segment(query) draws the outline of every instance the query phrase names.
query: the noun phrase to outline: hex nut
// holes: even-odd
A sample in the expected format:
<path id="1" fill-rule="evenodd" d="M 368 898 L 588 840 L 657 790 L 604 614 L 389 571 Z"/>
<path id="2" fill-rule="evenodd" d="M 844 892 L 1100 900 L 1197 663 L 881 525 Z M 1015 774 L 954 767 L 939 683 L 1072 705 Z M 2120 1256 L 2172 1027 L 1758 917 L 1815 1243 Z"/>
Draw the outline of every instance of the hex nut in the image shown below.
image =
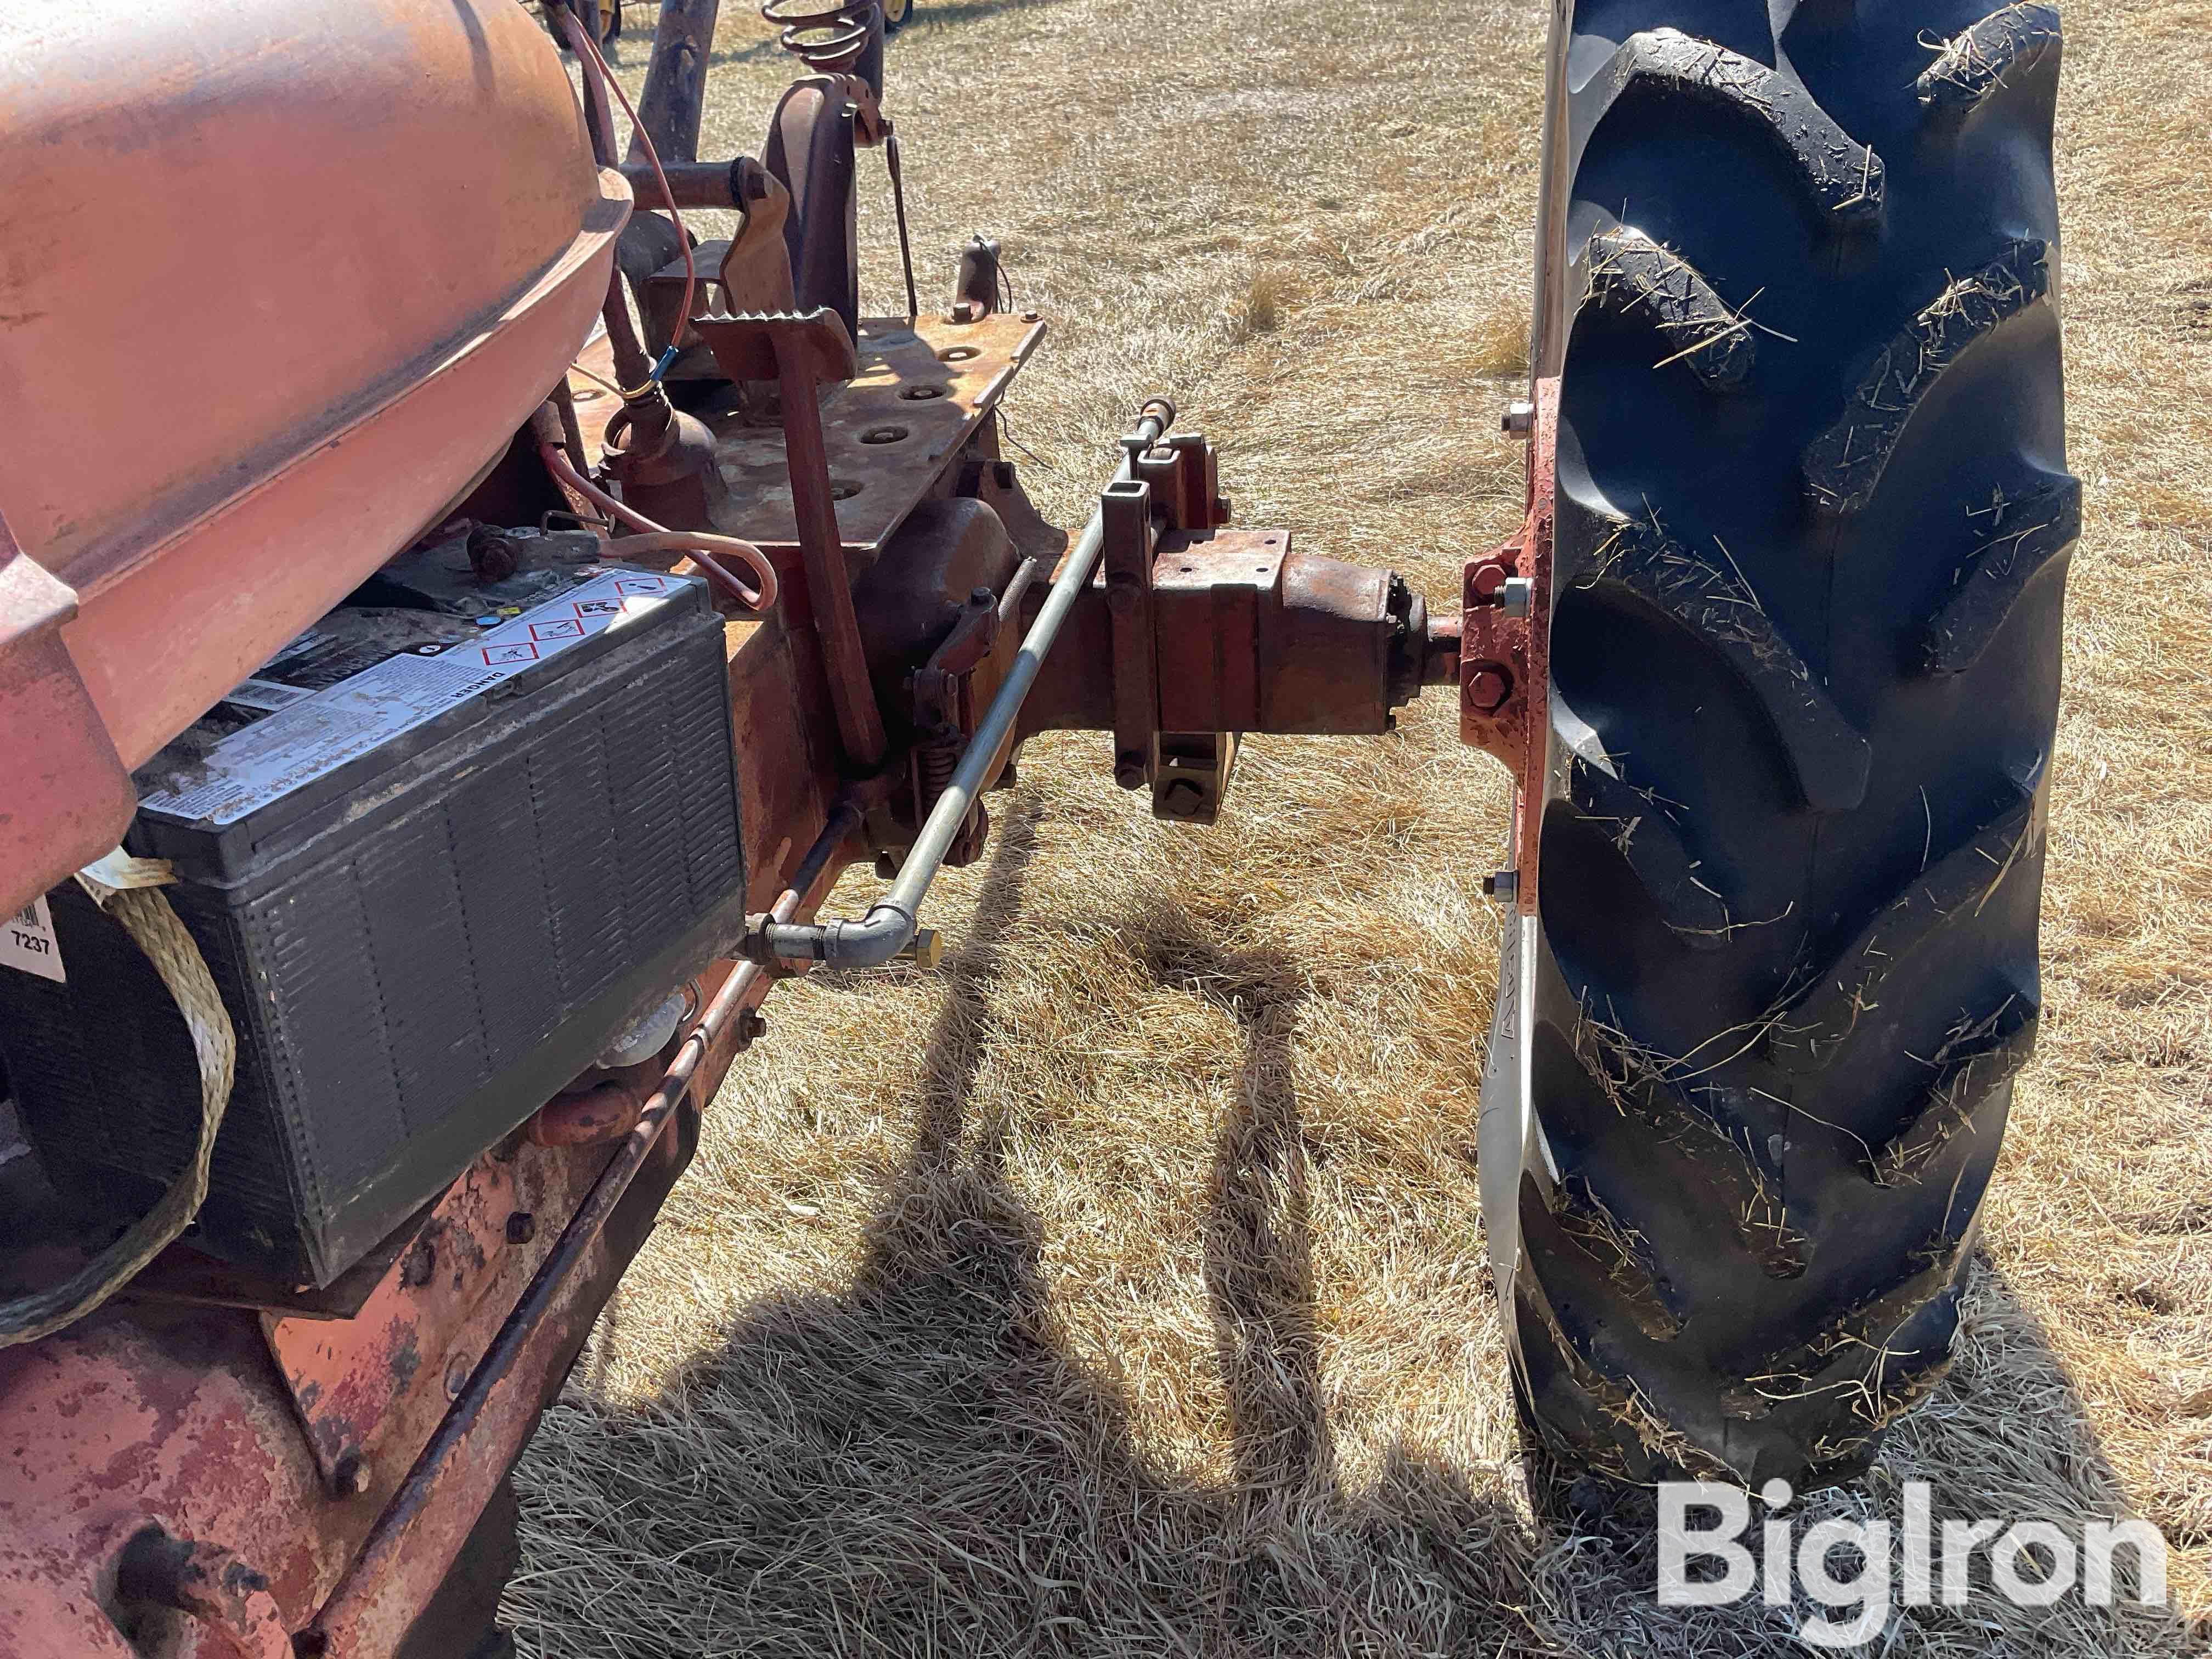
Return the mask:
<path id="1" fill-rule="evenodd" d="M 1502 411 L 1500 422 L 1501 432 L 1508 435 L 1526 435 L 1533 430 L 1534 410 L 1534 404 L 1524 400 L 1516 400 L 1506 404 Z"/>
<path id="2" fill-rule="evenodd" d="M 1465 681 L 1464 697 L 1469 709 L 1480 714 L 1490 714 L 1503 707 L 1509 698 L 1512 687 L 1511 674 L 1503 665 L 1485 662 L 1475 664 Z"/>

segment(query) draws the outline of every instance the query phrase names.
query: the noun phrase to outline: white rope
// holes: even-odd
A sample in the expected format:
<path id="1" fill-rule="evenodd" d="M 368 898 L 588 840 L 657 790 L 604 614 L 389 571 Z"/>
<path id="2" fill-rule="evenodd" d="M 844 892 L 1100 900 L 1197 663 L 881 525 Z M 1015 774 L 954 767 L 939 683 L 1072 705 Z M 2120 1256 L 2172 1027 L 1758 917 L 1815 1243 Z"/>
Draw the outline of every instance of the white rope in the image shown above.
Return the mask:
<path id="1" fill-rule="evenodd" d="M 236 1034 L 203 957 L 160 888 L 176 879 L 166 861 L 133 858 L 118 849 L 76 875 L 78 884 L 122 927 L 149 959 L 185 1021 L 198 1062 L 201 1099 L 200 1133 L 192 1158 L 156 1204 L 117 1240 L 61 1284 L 0 1304 L 0 1347 L 33 1341 L 67 1326 L 101 1305 L 185 1231 L 205 1200 L 215 1140 L 231 1093 L 236 1060 Z"/>

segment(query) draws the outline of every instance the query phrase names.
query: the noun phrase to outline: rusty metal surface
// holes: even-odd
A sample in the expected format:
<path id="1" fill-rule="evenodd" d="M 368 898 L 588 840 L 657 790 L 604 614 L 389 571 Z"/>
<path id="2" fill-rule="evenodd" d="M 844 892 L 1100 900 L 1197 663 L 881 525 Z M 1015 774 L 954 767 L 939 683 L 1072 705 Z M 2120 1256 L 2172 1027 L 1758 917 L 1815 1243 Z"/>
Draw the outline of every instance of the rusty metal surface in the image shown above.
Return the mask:
<path id="1" fill-rule="evenodd" d="M 528 1140 L 541 1147 L 574 1147 L 611 1143 L 630 1132 L 641 1115 L 647 1099 L 659 1079 L 657 1067 L 649 1061 L 611 1071 L 592 1070 L 546 1103 L 525 1126 Z"/>
<path id="2" fill-rule="evenodd" d="M 216 1307 L 251 1309 L 309 1319 L 345 1319 L 356 1316 L 435 1207 L 428 1205 L 327 1285 L 301 1285 L 258 1273 L 181 1244 L 170 1246 L 118 1294 L 128 1299 Z"/>
<path id="3" fill-rule="evenodd" d="M 1393 573 L 1297 552 L 1287 530 L 1223 528 L 1160 537 L 1154 573 L 1159 723 L 1163 732 L 1379 733 L 1389 729 L 1392 710 L 1417 691 L 1422 640 L 1410 636 L 1408 618 L 1393 608 Z M 1020 731 L 1114 728 L 1111 617 L 1103 583 L 1097 582 L 1078 605 L 1024 712 Z"/>
<path id="4" fill-rule="evenodd" d="M 222 1547 L 265 1576 L 280 1607 L 304 1607 L 341 1566 L 368 1522 L 331 1504 L 250 1314 L 194 1309 L 110 1306 L 67 1332 L 36 1345 L 0 1350 L 0 1426 L 9 1449 L 8 1480 L 0 1483 L 0 1652 L 11 1659 L 100 1654 L 126 1659 L 134 1654 L 100 1603 L 104 1577 L 125 1542 L 147 1525 Z"/>
<path id="5" fill-rule="evenodd" d="M 1155 540 L 1151 485 L 1140 478 L 1110 483 L 1100 498 L 1102 538 L 1099 575 L 1107 604 L 1111 649 L 1114 767 L 1115 782 L 1126 790 L 1145 787 L 1153 781 L 1158 738 L 1162 726 L 1154 583 Z"/>
<path id="6" fill-rule="evenodd" d="M 1549 750 L 1548 650 L 1551 608 L 1559 380 L 1550 377 L 1537 380 L 1526 473 L 1527 514 L 1514 539 L 1465 566 L 1458 659 L 1462 740 L 1499 759 L 1514 773 L 1516 788 L 1513 836 L 1517 908 L 1524 916 L 1536 914 L 1539 821 L 1545 796 Z"/>
<path id="7" fill-rule="evenodd" d="M 407 1409 L 411 1397 L 422 1399 L 441 1417 L 446 1391 L 418 1391 L 417 1378 L 426 1366 L 441 1376 L 454 1365 L 472 1365 L 490 1334 L 550 1249 L 559 1219 L 571 1212 L 606 1155 L 536 1146 L 526 1139 L 485 1154 L 454 1183 L 353 1318 L 341 1321 L 263 1315 L 270 1348 L 283 1374 L 325 1480 L 334 1493 L 348 1496 L 369 1483 L 362 1473 L 398 1448 L 406 1455 L 408 1431 L 424 1413 Z"/>
<path id="8" fill-rule="evenodd" d="M 855 343 L 859 372 L 847 383 L 824 390 L 821 415 L 839 536 L 849 557 L 872 560 L 914 507 L 930 495 L 939 476 L 981 428 L 1015 374 L 1042 343 L 1047 325 L 1031 314 L 997 314 L 965 325 L 925 316 L 910 327 L 904 319 L 866 319 Z M 715 432 L 722 470 L 732 496 L 713 527 L 775 553 L 799 551 L 781 428 L 710 410 L 703 416 Z M 586 447 L 595 452 L 617 401 L 578 376 L 575 394 Z M 606 343 L 595 340 L 580 361 L 594 373 L 611 374 Z"/>
<path id="9" fill-rule="evenodd" d="M 821 307 L 803 315 L 755 315 L 700 319 L 693 325 L 732 381 L 774 377 L 778 386 L 787 489 L 805 580 L 803 591 L 785 604 L 811 623 L 824 659 L 824 689 L 835 716 L 845 761 L 860 773 L 873 771 L 884 759 L 887 740 L 854 608 L 851 571 L 840 534 L 817 386 L 848 379 L 858 367 L 852 340 L 834 313 Z"/>
<path id="10" fill-rule="evenodd" d="M 116 1620 L 139 1626 L 141 1601 L 175 1607 L 179 1597 L 119 1596 L 112 1571 L 127 1544 L 150 1526 L 191 1547 L 192 1561 L 216 1569 L 220 1602 L 186 1614 L 206 1625 L 198 1651 L 279 1652 L 266 1641 L 271 1616 L 284 1632 L 301 1630 L 340 1577 L 413 1460 L 451 1410 L 453 1398 L 611 1153 L 605 1146 L 488 1156 L 447 1196 L 411 1251 L 395 1262 L 356 1320 L 264 1319 L 246 1311 L 146 1304 L 112 1306 L 40 1344 L 0 1350 L 0 1430 L 9 1448 L 9 1478 L 0 1485 L 0 1656 L 132 1656 Z M 459 1547 L 688 1157 L 696 1116 L 662 1141 L 507 1374 L 472 1458 L 441 1485 L 418 1522 L 419 1543 L 392 1568 L 363 1620 L 331 1650 L 364 1659 L 388 1655 L 437 1585 Z M 702 1083 L 718 1083 L 735 1041 L 709 1053 Z M 264 1646 L 242 1646 L 207 1621 L 208 1611 Z"/>
<path id="11" fill-rule="evenodd" d="M 140 763 L 417 532 L 496 454 L 587 330 L 629 199 L 618 179 L 591 166 L 574 100 L 550 40 L 512 0 L 252 0 L 213 11 L 92 0 L 27 20 L 0 67 L 0 140 L 15 167 L 0 204 L 0 235 L 14 255 L 0 285 L 0 377 L 37 418 L 18 423 L 0 502 L 23 549 L 80 596 L 66 641 L 125 765 Z M 151 365 L 167 386 L 189 390 L 191 417 L 144 393 Z M 383 180 L 376 215 L 361 212 L 362 179 Z M 497 96 L 453 98 L 443 88 L 495 85 Z M 60 873 L 50 869 L 0 882 L 12 890 Z"/>
<path id="12" fill-rule="evenodd" d="M 157 1526 L 149 1526 L 129 1540 L 118 1559 L 115 1594 L 124 1619 L 142 1626 L 149 1611 L 165 1610 L 185 1615 L 193 1625 L 199 1652 L 228 1656 L 230 1659 L 291 1659 L 294 1651 L 290 1635 L 264 1574 L 221 1546 L 173 1537 Z"/>
<path id="13" fill-rule="evenodd" d="M 677 1104 L 639 1148 L 622 1188 L 608 1194 L 603 1172 L 562 1229 L 540 1224 L 554 1245 L 514 1308 L 505 1308 L 473 1369 L 455 1360 L 442 1372 L 440 1394 L 453 1400 L 363 1537 L 360 1548 L 295 1643 L 306 1652 L 380 1658 L 395 1651 L 444 1577 L 498 1483 L 515 1460 L 542 1411 L 696 1146 L 700 1110 L 689 1096 Z M 580 1223 L 585 1233 L 557 1273 L 546 1272 L 555 1250 L 576 1236 Z"/>

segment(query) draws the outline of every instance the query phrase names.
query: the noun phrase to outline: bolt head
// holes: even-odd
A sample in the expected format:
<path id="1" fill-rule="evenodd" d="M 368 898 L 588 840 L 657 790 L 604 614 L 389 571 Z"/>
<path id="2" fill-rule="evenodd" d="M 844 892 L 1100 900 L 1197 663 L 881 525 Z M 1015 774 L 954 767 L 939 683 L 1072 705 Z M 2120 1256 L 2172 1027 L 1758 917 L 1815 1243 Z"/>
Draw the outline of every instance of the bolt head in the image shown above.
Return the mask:
<path id="1" fill-rule="evenodd" d="M 1133 754 L 1124 754 L 1116 758 L 1115 778 L 1117 785 L 1125 789 L 1134 790 L 1144 787 L 1147 781 L 1146 768 L 1141 757 Z"/>
<path id="2" fill-rule="evenodd" d="M 1525 435 L 1533 430 L 1534 414 L 1534 404 L 1524 400 L 1516 400 L 1505 405 L 1501 414 L 1500 425 L 1502 433 L 1510 435 Z"/>
<path id="3" fill-rule="evenodd" d="M 1517 896 L 1517 872 L 1509 870 L 1497 872 L 1482 879 L 1481 886 L 1485 895 L 1497 899 L 1503 902 L 1512 902 Z"/>
<path id="4" fill-rule="evenodd" d="M 349 1451 L 339 1457 L 332 1470 L 332 1486 L 337 1494 L 343 1497 L 360 1496 L 367 1492 L 374 1482 L 374 1469 L 368 1458 L 357 1451 Z"/>
<path id="5" fill-rule="evenodd" d="M 525 1211 L 518 1211 L 509 1214 L 505 1224 L 505 1235 L 508 1243 L 517 1245 L 528 1243 L 535 1238 L 537 1228 L 534 1214 Z"/>
<path id="6" fill-rule="evenodd" d="M 1498 559 L 1490 558 L 1476 564 L 1468 579 L 1468 589 L 1476 602 L 1488 604 L 1498 603 L 1500 591 L 1511 574 L 1510 567 Z"/>
<path id="7" fill-rule="evenodd" d="M 1160 803 L 1163 811 L 1176 817 L 1195 817 L 1202 810 L 1205 803 L 1203 792 L 1197 785 L 1186 779 L 1178 779 L 1173 782 L 1163 795 Z"/>
<path id="8" fill-rule="evenodd" d="M 1512 684 L 1510 672 L 1500 665 L 1483 663 L 1475 665 L 1464 682 L 1464 700 L 1470 709 L 1480 714 L 1491 714 L 1504 706 L 1510 694 Z"/>
<path id="9" fill-rule="evenodd" d="M 1124 577 L 1109 581 L 1106 589 L 1106 600 L 1110 611 L 1117 617 L 1127 617 L 1134 609 L 1139 600 L 1135 582 L 1130 579 Z"/>

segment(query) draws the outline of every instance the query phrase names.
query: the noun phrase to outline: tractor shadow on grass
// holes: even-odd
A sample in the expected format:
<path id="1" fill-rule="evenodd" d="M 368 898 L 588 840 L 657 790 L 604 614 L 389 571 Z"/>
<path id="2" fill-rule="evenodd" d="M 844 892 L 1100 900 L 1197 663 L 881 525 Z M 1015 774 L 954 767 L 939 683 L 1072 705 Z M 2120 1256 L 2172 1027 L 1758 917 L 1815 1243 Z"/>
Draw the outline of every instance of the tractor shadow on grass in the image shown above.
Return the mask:
<path id="1" fill-rule="evenodd" d="M 1805 1650 L 1792 1633 L 1803 1609 L 1657 1607 L 1650 1537 L 1592 1535 L 1553 1512 L 1533 1525 L 1497 1471 L 1466 1472 L 1400 1449 L 1352 1490 L 1339 1480 L 1324 1394 L 1293 1046 L 1301 1014 L 1297 965 L 1269 952 L 1221 952 L 1195 920 L 1170 907 L 1137 918 L 1127 933 L 1157 981 L 1231 1011 L 1244 1041 L 1239 1091 L 1218 1128 L 1206 1198 L 1204 1272 L 1232 1445 L 1226 1478 L 1195 1477 L 1145 1449 L 1119 1376 L 1074 1351 L 1054 1315 L 1040 1224 L 1009 1178 L 1004 1126 L 973 1120 L 976 1081 L 1000 1043 L 991 1002 L 1035 845 L 1036 815 L 1016 807 L 999 839 L 971 933 L 946 966 L 946 989 L 911 1104 L 914 1140 L 887 1182 L 850 1285 L 841 1292 L 781 1294 L 744 1309 L 721 1343 L 648 1407 L 600 1415 L 605 1509 L 538 1522 L 591 1531 L 583 1578 L 569 1566 L 526 1577 L 510 1607 L 545 1653 L 1212 1656 L 1644 1654 L 1752 1656 Z M 2176 1620 L 2155 1608 L 2101 1622 L 2075 1608 L 2064 1634 L 2014 1646 L 1941 1608 L 1911 1615 L 1900 1654 L 2181 1654 L 2191 1640 Z M 1918 1454 L 1942 1456 L 1948 1427 Z"/>

